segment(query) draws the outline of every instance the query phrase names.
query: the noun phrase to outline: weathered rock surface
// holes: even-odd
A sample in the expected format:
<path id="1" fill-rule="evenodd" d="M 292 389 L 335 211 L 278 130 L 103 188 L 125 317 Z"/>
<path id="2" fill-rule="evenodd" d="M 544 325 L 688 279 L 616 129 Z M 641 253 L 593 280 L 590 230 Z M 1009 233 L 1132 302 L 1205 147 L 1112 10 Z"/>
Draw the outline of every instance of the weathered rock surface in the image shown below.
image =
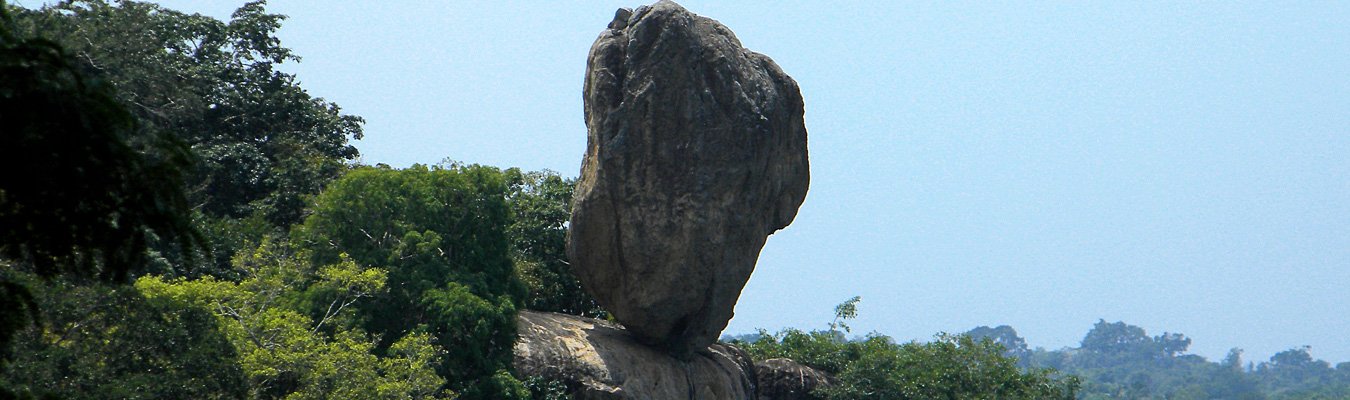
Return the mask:
<path id="1" fill-rule="evenodd" d="M 826 373 L 785 358 L 776 358 L 763 361 L 755 365 L 758 400 L 817 400 L 822 398 L 810 393 L 817 388 L 833 384 L 835 378 Z"/>
<path id="2" fill-rule="evenodd" d="M 673 2 L 663 1 L 628 13 L 620 11 L 590 49 L 584 93 L 588 145 L 574 199 L 568 248 L 573 268 L 585 288 L 632 333 L 646 343 L 660 346 L 682 358 L 713 343 L 732 316 L 735 302 L 750 275 L 767 236 L 791 223 L 806 194 L 809 181 L 806 131 L 803 119 L 803 103 L 798 85 L 768 57 L 744 49 L 731 31 L 716 21 L 690 13 Z"/>
<path id="3" fill-rule="evenodd" d="M 562 381 L 575 390 L 574 397 L 579 400 L 644 399 L 731 399 L 754 400 L 755 372 L 748 356 L 738 348 L 718 344 L 694 353 L 688 360 L 678 359 L 660 350 L 640 343 L 621 327 L 603 321 L 561 314 L 530 311 L 521 311 L 517 318 L 519 337 L 514 349 L 514 367 L 518 373 Z"/>

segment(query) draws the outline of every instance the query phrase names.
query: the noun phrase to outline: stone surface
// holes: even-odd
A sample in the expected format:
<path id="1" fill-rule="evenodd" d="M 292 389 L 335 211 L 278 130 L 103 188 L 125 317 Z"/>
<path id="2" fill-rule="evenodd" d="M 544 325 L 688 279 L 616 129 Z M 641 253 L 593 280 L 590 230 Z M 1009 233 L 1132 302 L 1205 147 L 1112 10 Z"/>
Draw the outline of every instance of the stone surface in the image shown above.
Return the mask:
<path id="1" fill-rule="evenodd" d="M 571 394 L 578 400 L 606 399 L 754 399 L 754 369 L 746 353 L 734 347 L 719 344 L 693 353 L 689 360 L 680 360 L 661 350 L 642 344 L 619 326 L 598 320 L 561 314 L 530 311 L 521 311 L 517 318 L 519 337 L 514 349 L 514 367 L 518 374 L 562 381 L 575 391 Z"/>
<path id="2" fill-rule="evenodd" d="M 803 119 L 803 104 L 798 85 L 766 56 L 746 50 L 730 30 L 714 20 L 692 14 L 673 2 L 665 1 L 633 10 L 626 21 L 615 21 L 605 28 L 590 50 L 584 92 L 588 145 L 574 199 L 568 250 L 574 271 L 585 288 L 631 332 L 648 344 L 660 346 L 681 358 L 712 343 L 732 316 L 734 306 L 768 236 L 791 223 L 806 194 L 809 181 L 806 131 Z"/>
<path id="3" fill-rule="evenodd" d="M 817 400 L 823 398 L 810 393 L 817 388 L 833 384 L 834 380 L 829 374 L 798 363 L 790 359 L 784 358 L 776 358 L 763 361 L 755 365 L 758 400 Z"/>

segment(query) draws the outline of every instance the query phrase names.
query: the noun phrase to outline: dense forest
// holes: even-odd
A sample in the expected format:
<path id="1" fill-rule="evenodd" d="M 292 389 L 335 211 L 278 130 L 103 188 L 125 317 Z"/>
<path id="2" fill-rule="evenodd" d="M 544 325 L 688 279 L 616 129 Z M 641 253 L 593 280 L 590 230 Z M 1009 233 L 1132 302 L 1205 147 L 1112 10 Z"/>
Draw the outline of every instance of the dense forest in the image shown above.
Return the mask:
<path id="1" fill-rule="evenodd" d="M 1063 392 L 1074 391 L 1079 399 L 1350 399 L 1350 361 L 1335 365 L 1313 358 L 1308 347 L 1297 347 L 1277 353 L 1264 362 L 1243 361 L 1241 349 L 1234 348 L 1218 363 L 1187 352 L 1192 340 L 1179 332 L 1150 336 L 1145 329 L 1122 322 L 1109 323 L 1100 319 L 1083 338 L 1079 347 L 1054 350 L 1031 348 L 1012 326 L 980 326 L 959 335 L 939 334 L 934 342 L 896 344 L 891 338 L 875 333 L 846 339 L 847 321 L 857 314 L 857 297 L 836 308 L 836 319 L 821 330 L 806 332 L 794 328 L 775 333 L 762 330 L 756 333 L 724 336 L 721 340 L 740 344 L 761 358 L 789 357 L 845 378 L 845 384 L 823 390 L 826 398 L 930 398 L 905 394 L 905 388 L 950 383 L 955 376 L 963 385 L 981 387 L 980 393 L 1000 393 L 993 398 L 1017 397 L 1004 394 L 1010 381 L 991 378 L 1021 370 L 1025 375 L 1015 382 L 1041 384 Z M 922 368 L 879 368 L 873 357 L 893 357 L 888 363 L 905 363 L 905 357 L 886 353 L 913 351 L 944 352 L 929 358 L 948 362 L 922 364 Z M 887 389 L 894 393 L 871 397 L 847 385 L 860 381 L 876 382 L 890 379 Z M 972 368 L 984 368 L 968 377 L 961 373 Z M 1045 398 L 1047 391 L 1031 398 Z M 877 393 L 875 384 L 867 389 Z"/>
<path id="2" fill-rule="evenodd" d="M 1143 328 L 1121 322 L 1109 323 L 1099 320 L 1083 337 L 1079 347 L 1058 350 L 1030 349 L 1010 326 L 978 327 L 966 333 L 974 338 L 986 339 L 1004 346 L 1008 356 L 1018 358 L 1022 368 L 1051 368 L 1080 377 L 1083 383 L 1082 399 L 1350 399 L 1350 362 L 1343 362 L 1333 368 L 1328 362 L 1313 358 L 1307 346 L 1284 350 L 1261 362 L 1244 362 L 1241 349 L 1233 349 L 1218 363 L 1194 354 L 1186 354 L 1192 338 L 1171 332 L 1149 337 Z"/>
<path id="3" fill-rule="evenodd" d="M 1006 356 L 1018 359 L 1021 368 L 1049 368 L 1078 377 L 1084 382 L 1079 395 L 1085 399 L 1341 399 L 1350 398 L 1350 361 L 1332 367 L 1328 362 L 1312 359 L 1309 347 L 1298 347 L 1279 352 L 1263 362 L 1244 362 L 1241 349 L 1233 348 L 1222 361 L 1212 362 L 1200 356 L 1186 353 L 1193 340 L 1180 333 L 1166 333 L 1150 337 L 1144 328 L 1120 322 L 1109 323 L 1101 319 L 1084 335 L 1079 347 L 1056 350 L 1029 349 L 1025 341 L 1010 326 L 978 327 L 966 333 L 970 337 L 997 343 L 1006 350 Z"/>
<path id="4" fill-rule="evenodd" d="M 0 180 L 0 398 L 86 399 L 159 398 L 382 398 L 563 399 L 568 391 L 557 383 L 517 376 L 511 366 L 517 310 L 529 309 L 605 318 L 605 312 L 586 294 L 568 269 L 564 248 L 573 180 L 550 171 L 526 171 L 450 161 L 404 169 L 361 164 L 353 141 L 363 138 L 362 119 L 307 91 L 277 65 L 300 60 L 274 35 L 285 17 L 268 13 L 262 0 L 243 4 L 228 22 L 133 1 L 79 0 L 29 10 L 0 2 L 0 157 L 6 172 Z M 1065 398 L 1350 398 L 1350 365 L 1312 361 L 1306 348 L 1291 349 L 1257 365 L 1243 365 L 1238 350 L 1218 364 L 1184 353 L 1191 340 L 1175 333 L 1149 338 L 1140 327 L 1099 322 L 1076 349 L 1032 351 L 1011 327 L 982 328 L 960 335 L 939 334 L 932 342 L 898 343 L 878 333 L 847 341 L 858 300 L 842 303 L 826 330 L 767 332 L 738 341 L 756 358 L 788 357 L 836 376 L 838 382 L 816 394 L 830 399 Z"/>

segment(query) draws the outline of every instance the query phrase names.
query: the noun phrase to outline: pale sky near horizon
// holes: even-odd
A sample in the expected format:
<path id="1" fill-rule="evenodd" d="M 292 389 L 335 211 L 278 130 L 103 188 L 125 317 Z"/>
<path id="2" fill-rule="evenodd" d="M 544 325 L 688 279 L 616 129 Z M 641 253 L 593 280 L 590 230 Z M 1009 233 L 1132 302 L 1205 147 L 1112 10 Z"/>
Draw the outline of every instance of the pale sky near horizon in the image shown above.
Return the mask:
<path id="1" fill-rule="evenodd" d="M 1218 361 L 1232 347 L 1246 348 L 1246 361 L 1263 361 L 1278 351 L 1310 344 L 1313 356 L 1336 364 L 1350 359 L 1350 65 L 1350 2 L 906 2 L 686 1 L 685 7 L 730 26 L 747 48 L 769 55 L 803 87 L 812 164 L 812 189 L 794 224 L 770 238 L 726 333 L 826 326 L 835 305 L 854 295 L 862 296 L 854 333 L 878 332 L 901 340 L 928 339 L 938 332 L 962 332 L 980 325 L 1011 325 L 1034 347 L 1074 347 L 1099 318 L 1142 326 L 1152 335 L 1178 331 L 1194 339 L 1190 352 Z M 618 8 L 638 6 L 629 2 L 376 2 L 273 0 L 267 9 L 289 16 L 278 36 L 304 60 L 287 65 L 305 89 L 367 119 L 365 139 L 356 142 L 366 164 L 434 164 L 443 159 L 577 175 L 585 143 L 581 90 L 587 50 Z M 224 18 L 243 1 L 161 0 L 169 8 Z"/>

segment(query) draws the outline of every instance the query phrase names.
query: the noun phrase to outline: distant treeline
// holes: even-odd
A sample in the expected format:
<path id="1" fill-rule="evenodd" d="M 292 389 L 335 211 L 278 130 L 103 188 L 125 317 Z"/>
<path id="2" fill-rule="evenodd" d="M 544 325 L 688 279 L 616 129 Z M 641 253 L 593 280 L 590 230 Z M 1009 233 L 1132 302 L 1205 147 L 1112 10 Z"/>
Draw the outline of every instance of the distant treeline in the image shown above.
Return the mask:
<path id="1" fill-rule="evenodd" d="M 1040 348 L 1030 349 L 1010 326 L 976 328 L 966 333 L 978 339 L 987 339 L 1003 345 L 1008 355 L 1019 359 L 1019 366 L 1026 368 L 1051 368 L 1081 377 L 1083 384 L 1080 394 L 1083 399 L 1127 398 L 1132 399 L 1350 399 L 1350 362 L 1343 362 L 1334 367 L 1325 361 L 1313 359 L 1307 346 L 1285 350 L 1260 363 L 1244 362 L 1241 349 L 1233 348 L 1223 360 L 1212 362 L 1198 355 L 1185 353 L 1193 340 L 1180 333 L 1167 333 L 1150 337 L 1143 328 L 1120 322 L 1109 323 L 1100 319 L 1085 336 L 1079 347 L 1051 350 Z"/>
<path id="2" fill-rule="evenodd" d="M 1012 327 L 1005 325 L 994 327 L 980 326 L 962 335 L 979 342 L 987 342 L 999 346 L 1006 357 L 1016 359 L 1016 365 L 1026 371 L 1056 370 L 1060 375 L 1078 377 L 1077 398 L 1084 399 L 1350 399 L 1350 361 L 1334 365 L 1311 356 L 1309 347 L 1298 347 L 1280 352 L 1263 362 L 1243 361 L 1241 349 L 1233 348 L 1223 360 L 1212 362 L 1199 355 L 1185 353 L 1193 341 L 1182 333 L 1169 333 L 1150 337 L 1143 328 L 1122 322 L 1109 323 L 1100 319 L 1085 336 L 1078 347 L 1050 350 L 1029 347 Z M 761 332 L 734 336 L 724 336 L 722 340 L 755 343 L 768 336 Z M 858 337 L 854 342 L 868 340 Z"/>

